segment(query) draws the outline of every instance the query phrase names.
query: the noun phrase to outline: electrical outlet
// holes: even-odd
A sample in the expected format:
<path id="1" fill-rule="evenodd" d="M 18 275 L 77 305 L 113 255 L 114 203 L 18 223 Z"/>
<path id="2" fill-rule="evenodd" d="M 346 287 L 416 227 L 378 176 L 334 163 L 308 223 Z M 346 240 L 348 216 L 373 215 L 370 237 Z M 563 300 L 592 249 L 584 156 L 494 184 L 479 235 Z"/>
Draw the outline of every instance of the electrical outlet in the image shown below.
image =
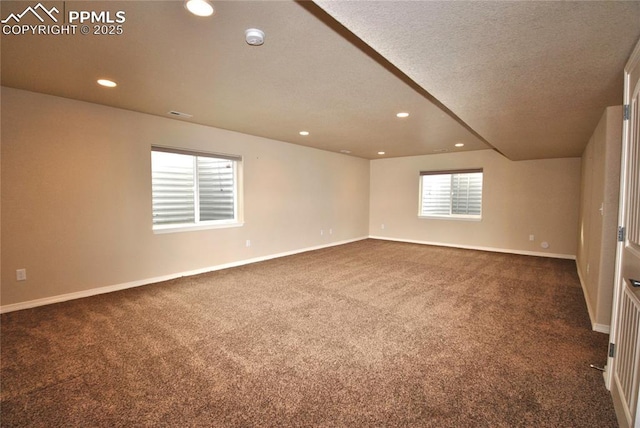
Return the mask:
<path id="1" fill-rule="evenodd" d="M 535 239 L 534 235 L 532 233 L 530 236 L 529 234 L 529 239 L 530 241 L 534 241 Z"/>
<path id="2" fill-rule="evenodd" d="M 250 240 L 246 240 L 246 247 L 251 247 L 251 242 Z"/>
<path id="3" fill-rule="evenodd" d="M 329 231 L 329 235 L 332 235 L 333 231 L 332 233 L 332 228 L 330 228 Z"/>
<path id="4" fill-rule="evenodd" d="M 26 269 L 20 269 L 16 270 L 16 277 L 17 281 L 26 281 L 27 278 L 26 273 Z"/>
<path id="5" fill-rule="evenodd" d="M 381 224 L 381 229 L 384 230 L 385 228 L 385 224 Z"/>
<path id="6" fill-rule="evenodd" d="M 321 236 L 325 235 L 324 234 L 324 230 L 321 230 L 320 233 Z"/>

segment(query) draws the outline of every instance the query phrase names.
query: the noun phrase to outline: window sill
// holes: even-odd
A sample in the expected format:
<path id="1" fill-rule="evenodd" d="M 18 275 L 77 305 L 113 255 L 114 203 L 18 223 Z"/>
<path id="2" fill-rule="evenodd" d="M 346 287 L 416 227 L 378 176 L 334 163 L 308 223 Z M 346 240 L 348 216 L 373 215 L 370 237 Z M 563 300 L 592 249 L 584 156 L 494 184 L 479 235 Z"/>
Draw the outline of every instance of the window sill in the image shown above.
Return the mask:
<path id="1" fill-rule="evenodd" d="M 474 221 L 478 222 L 482 220 L 482 217 L 459 216 L 425 216 L 419 215 L 418 218 L 421 219 L 425 219 L 432 220 L 430 219 L 440 220 L 444 220 L 465 221 Z"/>
<path id="2" fill-rule="evenodd" d="M 185 224 L 167 225 L 153 226 L 153 234 L 163 234 L 170 233 L 187 232 L 204 230 L 217 229 L 228 228 L 241 227 L 245 224 L 242 222 L 223 222 L 204 224 Z"/>

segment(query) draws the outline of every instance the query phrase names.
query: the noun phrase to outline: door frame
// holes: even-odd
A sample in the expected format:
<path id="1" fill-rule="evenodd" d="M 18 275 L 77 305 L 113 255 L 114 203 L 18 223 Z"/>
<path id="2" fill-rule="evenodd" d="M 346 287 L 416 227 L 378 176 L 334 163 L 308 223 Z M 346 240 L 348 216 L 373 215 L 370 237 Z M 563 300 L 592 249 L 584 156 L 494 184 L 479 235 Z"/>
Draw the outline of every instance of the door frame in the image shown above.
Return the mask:
<path id="1" fill-rule="evenodd" d="M 627 198 L 630 169 L 629 151 L 630 147 L 631 120 L 623 120 L 623 123 L 620 184 L 620 193 L 618 219 L 618 227 L 627 225 L 627 208 L 628 202 Z M 624 239 L 618 240 L 616 251 L 615 273 L 610 334 L 610 347 L 615 346 L 619 331 L 619 316 L 620 302 L 625 285 L 623 274 L 623 260 L 622 256 L 625 243 Z M 631 99 L 634 89 L 640 82 L 631 82 L 631 70 L 636 67 L 640 67 L 640 39 L 629 58 L 624 70 L 624 84 L 623 103 L 626 109 L 630 109 Z M 611 390 L 615 386 L 613 380 L 615 369 L 616 360 L 609 351 L 604 378 L 607 389 Z M 636 411 L 636 427 L 640 419 L 640 400 L 638 400 L 638 411 Z"/>

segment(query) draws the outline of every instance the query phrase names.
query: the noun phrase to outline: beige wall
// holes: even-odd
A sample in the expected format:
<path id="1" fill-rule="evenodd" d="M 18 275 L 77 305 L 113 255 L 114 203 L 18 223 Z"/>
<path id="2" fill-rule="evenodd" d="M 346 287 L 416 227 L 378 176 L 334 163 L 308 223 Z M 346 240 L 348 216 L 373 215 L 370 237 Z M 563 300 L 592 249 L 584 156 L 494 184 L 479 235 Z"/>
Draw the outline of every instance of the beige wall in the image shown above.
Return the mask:
<path id="1" fill-rule="evenodd" d="M 580 233 L 577 256 L 577 264 L 593 328 L 599 331 L 608 332 L 610 325 L 615 268 L 616 242 L 619 196 L 621 149 L 622 141 L 622 106 L 607 107 L 582 156 L 582 177 L 580 223 Z"/>
<path id="2" fill-rule="evenodd" d="M 454 153 L 376 160 L 371 162 L 370 217 L 370 235 L 385 238 L 523 253 L 543 254 L 564 257 L 574 257 L 576 253 L 580 186 L 580 158 L 571 158 L 514 162 L 491 150 Z M 419 190 L 419 171 L 424 170 L 439 170 L 484 167 L 483 196 L 483 212 L 481 221 L 426 219 L 418 218 Z M 543 241 L 548 242 L 549 248 L 545 249 L 540 246 Z M 529 235 L 534 235 L 534 241 L 529 241 Z"/>
<path id="3" fill-rule="evenodd" d="M 369 162 L 361 159 L 169 119 L 2 87 L 1 170 L 2 306 L 148 279 L 366 237 L 368 233 L 369 185 Z M 152 144 L 189 148 L 243 156 L 244 182 L 244 227 L 164 234 L 153 234 L 151 221 L 150 148 Z M 16 271 L 20 268 L 27 268 L 27 281 L 16 282 Z"/>
<path id="4" fill-rule="evenodd" d="M 2 281 L 0 303 L 4 306 L 153 279 L 361 238 L 366 236 L 572 258 L 577 253 L 580 182 L 580 158 L 512 162 L 491 150 L 370 161 L 179 121 L 18 90 L 2 88 L 1 227 Z M 151 225 L 150 149 L 152 144 L 175 146 L 244 156 L 244 227 L 154 235 Z M 418 219 L 418 175 L 420 170 L 481 167 L 485 168 L 483 214 L 481 222 Z M 15 274 L 18 268 L 27 268 L 27 282 L 17 282 Z M 544 240 L 550 244 L 548 250 L 539 246 Z"/>

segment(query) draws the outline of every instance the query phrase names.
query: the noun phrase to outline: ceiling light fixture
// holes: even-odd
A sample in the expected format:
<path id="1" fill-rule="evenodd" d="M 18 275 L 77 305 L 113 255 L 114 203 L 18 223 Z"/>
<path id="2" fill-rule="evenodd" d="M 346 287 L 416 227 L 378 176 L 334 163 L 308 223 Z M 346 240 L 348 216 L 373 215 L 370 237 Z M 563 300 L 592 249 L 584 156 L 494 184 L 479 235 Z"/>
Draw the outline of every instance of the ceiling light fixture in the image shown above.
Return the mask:
<path id="1" fill-rule="evenodd" d="M 340 153 L 346 154 L 350 154 L 351 152 L 350 150 L 342 149 L 344 150 L 340 150 Z"/>
<path id="2" fill-rule="evenodd" d="M 302 136 L 308 136 L 309 134 L 309 132 L 307 131 L 301 131 L 298 133 Z"/>
<path id="3" fill-rule="evenodd" d="M 376 154 L 380 155 L 384 155 L 386 153 L 384 151 L 380 151 Z"/>
<path id="4" fill-rule="evenodd" d="M 111 80 L 105 79 L 98 79 L 97 82 L 99 85 L 112 88 L 117 86 L 117 83 Z"/>
<path id="5" fill-rule="evenodd" d="M 208 0 L 186 0 L 185 6 L 192 14 L 203 17 L 211 16 L 214 12 L 214 8 Z"/>
<path id="6" fill-rule="evenodd" d="M 457 143 L 456 142 L 455 147 L 464 147 L 465 144 L 463 143 Z"/>
<path id="7" fill-rule="evenodd" d="M 252 46 L 259 46 L 264 44 L 265 33 L 259 29 L 252 28 L 245 31 L 245 39 L 247 43 Z"/>
<path id="8" fill-rule="evenodd" d="M 400 112 L 395 115 L 399 118 L 405 118 L 409 116 L 409 113 L 407 112 Z"/>

